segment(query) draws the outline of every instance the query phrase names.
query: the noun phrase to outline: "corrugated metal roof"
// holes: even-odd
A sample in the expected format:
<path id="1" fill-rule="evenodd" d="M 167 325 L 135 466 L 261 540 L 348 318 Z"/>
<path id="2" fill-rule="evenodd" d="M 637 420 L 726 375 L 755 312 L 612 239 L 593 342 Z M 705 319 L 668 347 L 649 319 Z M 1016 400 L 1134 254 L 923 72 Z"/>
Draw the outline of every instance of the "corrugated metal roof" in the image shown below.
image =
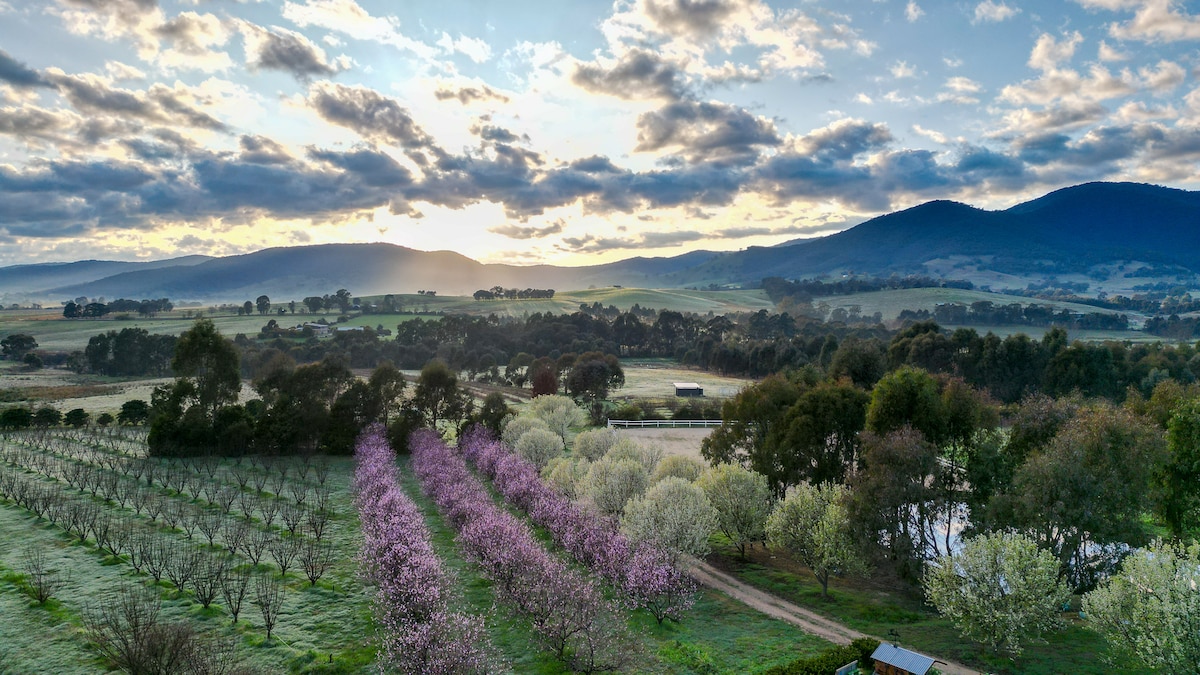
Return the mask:
<path id="1" fill-rule="evenodd" d="M 872 655 L 872 659 L 903 669 L 916 675 L 925 675 L 934 663 L 934 659 L 899 647 L 888 643 L 881 643 Z"/>

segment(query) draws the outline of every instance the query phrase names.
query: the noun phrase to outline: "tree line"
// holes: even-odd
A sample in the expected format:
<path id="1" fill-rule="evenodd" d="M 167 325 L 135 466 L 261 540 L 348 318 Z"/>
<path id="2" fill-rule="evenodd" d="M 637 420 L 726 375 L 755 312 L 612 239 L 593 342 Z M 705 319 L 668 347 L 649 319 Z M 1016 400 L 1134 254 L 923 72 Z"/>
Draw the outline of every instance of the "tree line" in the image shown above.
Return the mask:
<path id="1" fill-rule="evenodd" d="M 174 305 L 168 298 L 135 300 L 119 299 L 105 303 L 96 301 L 88 302 L 82 297 L 64 304 L 63 314 L 64 318 L 99 318 L 112 313 L 135 312 L 144 317 L 152 317 L 162 312 L 169 312 L 174 309 Z"/>
<path id="2" fill-rule="evenodd" d="M 538 289 L 528 288 L 524 289 L 510 288 L 505 288 L 501 286 L 495 286 L 489 289 L 481 289 L 476 291 L 473 295 L 475 300 L 518 299 L 552 299 L 555 293 L 555 289 Z"/>
<path id="3" fill-rule="evenodd" d="M 915 310 L 907 309 L 901 311 L 897 319 L 902 322 L 911 322 L 933 320 L 943 324 L 960 325 L 1028 326 L 1041 327 L 1059 326 L 1073 330 L 1113 330 L 1124 331 L 1130 329 L 1130 320 L 1126 315 L 1100 312 L 1079 313 L 1064 309 L 1056 312 L 1052 307 L 1034 304 L 1024 305 L 1017 303 L 998 305 L 989 301 L 977 301 L 968 305 L 961 303 L 941 303 L 932 311 L 924 309 Z"/>

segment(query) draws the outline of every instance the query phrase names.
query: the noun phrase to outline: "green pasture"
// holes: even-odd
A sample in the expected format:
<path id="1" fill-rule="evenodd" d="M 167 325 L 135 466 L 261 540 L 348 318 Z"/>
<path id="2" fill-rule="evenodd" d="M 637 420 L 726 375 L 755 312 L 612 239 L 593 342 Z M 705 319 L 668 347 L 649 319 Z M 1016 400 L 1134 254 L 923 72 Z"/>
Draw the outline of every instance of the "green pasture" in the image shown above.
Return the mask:
<path id="1" fill-rule="evenodd" d="M 849 295 L 814 298 L 813 305 L 818 306 L 823 303 L 831 309 L 858 306 L 862 315 L 867 316 L 880 312 L 885 320 L 895 319 L 903 309 L 933 311 L 939 304 L 954 303 L 969 305 L 975 302 L 987 301 L 999 306 L 1011 304 L 1050 306 L 1055 309 L 1081 313 L 1119 314 L 1119 311 L 1075 303 L 1022 297 L 982 291 L 947 288 L 913 288 L 876 291 Z"/>

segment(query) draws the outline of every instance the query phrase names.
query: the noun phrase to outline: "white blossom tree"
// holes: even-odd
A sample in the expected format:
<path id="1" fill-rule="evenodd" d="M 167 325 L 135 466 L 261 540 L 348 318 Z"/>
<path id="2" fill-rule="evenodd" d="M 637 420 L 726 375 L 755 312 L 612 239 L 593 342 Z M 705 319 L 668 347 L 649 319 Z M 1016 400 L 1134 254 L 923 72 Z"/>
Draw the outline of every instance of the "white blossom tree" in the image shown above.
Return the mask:
<path id="1" fill-rule="evenodd" d="M 1157 541 L 1125 558 L 1120 571 L 1083 597 L 1083 612 L 1088 622 L 1109 641 L 1118 653 L 1138 665 L 1160 672 L 1172 673 L 1195 672 L 1200 658 L 1200 544 L 1181 545 Z"/>
<path id="2" fill-rule="evenodd" d="M 828 585 L 831 575 L 852 575 L 865 573 L 866 567 L 859 553 L 853 545 L 848 514 L 844 504 L 848 489 L 843 485 L 828 483 L 816 486 L 803 483 L 792 488 L 784 500 L 778 503 L 767 519 L 766 528 L 767 542 L 770 547 L 787 551 L 811 570 L 822 587 L 823 595 L 828 596 Z"/>
<path id="3" fill-rule="evenodd" d="M 928 565 L 924 580 L 924 590 L 929 601 L 967 637 L 981 641 L 994 651 L 1005 649 L 1015 656 L 1021 654 L 1021 644 L 1025 639 L 1061 627 L 1061 607 L 1070 599 L 1070 590 L 1059 580 L 1059 562 L 1051 552 L 1040 549 L 1032 539 L 1020 533 L 996 532 L 967 539 L 958 553 L 941 557 Z"/>
<path id="4" fill-rule="evenodd" d="M 716 516 L 703 490 L 680 478 L 666 478 L 649 489 L 644 496 L 631 499 L 627 505 L 621 521 L 622 531 L 634 542 L 650 540 L 656 541 L 677 554 L 696 556 L 702 556 L 709 551 L 709 538 L 716 526 Z"/>
<path id="5" fill-rule="evenodd" d="M 624 511 L 627 502 L 632 498 L 641 495 L 646 489 L 648 481 L 647 473 L 640 463 L 629 459 L 614 461 L 606 457 L 591 464 L 586 480 L 586 496 L 599 511 L 605 515 L 620 516 Z"/>
<path id="6" fill-rule="evenodd" d="M 562 455 L 564 447 L 563 440 L 551 430 L 534 428 L 521 435 L 514 448 L 516 453 L 534 465 L 539 471 L 546 466 L 549 461 Z"/>
<path id="7" fill-rule="evenodd" d="M 734 544 L 744 559 L 748 542 L 765 540 L 765 525 L 772 508 L 772 496 L 766 477 L 736 464 L 724 463 L 706 470 L 697 480 L 697 485 L 704 491 L 715 511 L 718 529 Z"/>

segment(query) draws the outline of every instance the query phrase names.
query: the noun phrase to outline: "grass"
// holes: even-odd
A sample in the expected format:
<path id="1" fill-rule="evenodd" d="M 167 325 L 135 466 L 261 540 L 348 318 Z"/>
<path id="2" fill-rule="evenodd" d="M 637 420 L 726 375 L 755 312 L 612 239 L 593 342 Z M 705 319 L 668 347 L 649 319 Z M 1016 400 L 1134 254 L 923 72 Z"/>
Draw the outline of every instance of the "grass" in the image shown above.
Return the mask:
<path id="1" fill-rule="evenodd" d="M 1083 304 L 1008 295 L 983 291 L 947 288 L 914 288 L 885 290 L 841 296 L 814 298 L 813 306 L 824 303 L 831 308 L 848 308 L 854 305 L 860 306 L 862 315 L 869 316 L 878 311 L 883 315 L 884 320 L 895 319 L 903 309 L 933 311 L 938 304 L 953 303 L 968 305 L 974 302 L 985 301 L 998 305 L 1016 304 L 1027 305 L 1033 304 L 1082 313 L 1118 314 L 1123 312 Z"/>
<path id="2" fill-rule="evenodd" d="M 762 290 L 705 291 L 680 289 L 647 289 L 606 287 L 595 289 L 560 291 L 551 299 L 523 300 L 495 300 L 477 301 L 468 296 L 425 296 L 409 294 L 395 296 L 406 310 L 437 311 L 485 316 L 491 314 L 499 316 L 519 317 L 538 312 L 567 313 L 578 311 L 581 304 L 591 305 L 598 301 L 604 308 L 612 305 L 625 312 L 636 304 L 644 308 L 663 309 L 686 312 L 723 314 L 729 312 L 756 311 L 760 309 L 772 310 L 774 305 Z M 382 296 L 370 296 L 369 301 L 378 302 Z M 386 328 L 390 322 L 383 321 Z"/>
<path id="3" fill-rule="evenodd" d="M 678 399 L 682 402 L 691 401 L 704 402 L 711 398 L 730 398 L 741 389 L 755 381 L 750 378 L 724 376 L 701 370 L 682 367 L 676 361 L 669 359 L 624 359 L 621 364 L 625 374 L 625 386 L 612 391 L 613 400 L 674 397 L 673 382 L 695 382 L 705 389 L 705 399 Z"/>
<path id="4" fill-rule="evenodd" d="M 900 582 L 890 583 L 888 588 L 873 580 L 831 579 L 828 599 L 822 597 L 819 584 L 805 569 L 784 557 L 771 555 L 758 548 L 750 550 L 747 562 L 739 559 L 733 546 L 718 535 L 714 537 L 714 563 L 749 584 L 827 616 L 860 631 L 883 638 L 898 636 L 901 645 L 938 657 L 952 659 L 993 673 L 1047 675 L 1070 672 L 1079 675 L 1099 675 L 1113 672 L 1102 659 L 1108 647 L 1100 636 L 1086 627 L 1076 614 L 1064 614 L 1065 630 L 1026 643 L 1023 655 L 1015 661 L 1007 656 L 990 654 L 981 646 L 963 638 L 952 624 L 924 604 L 919 597 L 894 590 Z"/>

